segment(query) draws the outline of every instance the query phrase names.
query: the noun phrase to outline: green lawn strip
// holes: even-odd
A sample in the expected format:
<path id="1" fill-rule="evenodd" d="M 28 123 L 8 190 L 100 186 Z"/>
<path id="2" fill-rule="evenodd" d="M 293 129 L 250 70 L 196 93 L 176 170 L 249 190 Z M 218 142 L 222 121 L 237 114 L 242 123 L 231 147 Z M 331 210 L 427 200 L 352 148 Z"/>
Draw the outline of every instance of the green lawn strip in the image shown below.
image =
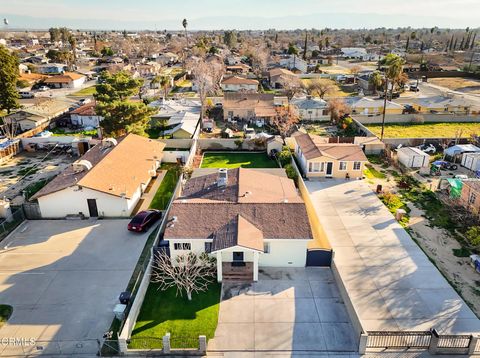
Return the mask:
<path id="1" fill-rule="evenodd" d="M 53 136 L 89 136 L 93 137 L 97 136 L 97 129 L 90 130 L 86 130 L 74 132 L 66 132 L 64 129 L 56 128 L 50 131 L 53 133 Z"/>
<path id="2" fill-rule="evenodd" d="M 413 124 L 409 123 L 403 124 L 394 123 L 385 125 L 385 129 L 384 136 L 387 138 L 444 138 L 455 137 L 458 130 L 462 130 L 463 137 L 469 137 L 471 134 L 480 132 L 480 123 L 472 123 L 459 122 L 455 123 L 435 123 Z M 376 135 L 380 136 L 381 132 L 381 124 L 364 124 L 368 129 Z"/>
<path id="3" fill-rule="evenodd" d="M 207 291 L 192 295 L 192 300 L 188 301 L 185 294 L 181 297 L 176 295 L 176 287 L 163 291 L 159 290 L 157 284 L 151 283 L 148 289 L 135 326 L 133 330 L 129 348 L 162 348 L 162 338 L 167 332 L 171 334 L 171 348 L 198 348 L 198 335 L 204 335 L 209 339 L 213 337 L 217 326 L 221 285 L 217 283 L 212 283 Z"/>
<path id="4" fill-rule="evenodd" d="M 155 209 L 161 210 L 165 210 L 172 196 L 178 181 L 178 169 L 176 164 L 172 163 L 164 163 L 161 168 L 167 170 L 167 172 L 164 177 L 161 184 L 156 193 L 150 204 L 150 208 Z"/>
<path id="5" fill-rule="evenodd" d="M 13 307 L 9 305 L 0 304 L 0 327 L 2 327 L 8 320 L 11 316 L 13 312 Z"/>
<path id="6" fill-rule="evenodd" d="M 96 94 L 96 86 L 92 86 L 90 87 L 84 88 L 78 91 L 71 94 L 69 95 L 71 96 L 77 97 L 94 96 L 92 95 Z"/>
<path id="7" fill-rule="evenodd" d="M 266 153 L 208 153 L 210 152 L 204 153 L 201 167 L 204 168 L 229 168 L 228 169 L 241 167 L 246 168 L 278 168 L 278 164 L 267 156 Z"/>
<path id="8" fill-rule="evenodd" d="M 380 179 L 385 179 L 386 177 L 387 176 L 383 173 L 375 169 L 372 165 L 368 164 L 367 163 L 364 170 L 364 174 L 366 178 L 371 179 L 375 178 Z"/>

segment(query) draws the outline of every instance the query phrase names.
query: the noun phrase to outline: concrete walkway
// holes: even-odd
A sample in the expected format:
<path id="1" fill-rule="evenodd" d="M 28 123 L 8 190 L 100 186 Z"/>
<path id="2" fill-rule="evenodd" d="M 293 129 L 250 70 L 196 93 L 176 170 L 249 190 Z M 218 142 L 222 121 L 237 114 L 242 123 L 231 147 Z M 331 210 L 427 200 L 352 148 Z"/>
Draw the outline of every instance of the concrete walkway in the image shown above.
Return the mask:
<path id="1" fill-rule="evenodd" d="M 305 182 L 309 192 L 319 219 L 334 249 L 334 264 L 343 283 L 364 331 L 393 330 L 425 331 L 435 327 L 440 334 L 461 334 L 480 333 L 480 321 L 395 219 L 379 199 L 363 181 L 328 180 Z"/>
<path id="2" fill-rule="evenodd" d="M 153 182 L 146 192 L 144 192 L 139 201 L 139 204 L 137 204 L 137 207 L 133 210 L 132 215 L 133 216 L 137 213 L 148 209 L 165 176 L 167 172 L 166 170 L 161 170 L 158 174 L 157 178 L 153 179 Z"/>
<path id="3" fill-rule="evenodd" d="M 266 352 L 278 354 L 289 352 L 309 352 L 317 357 L 319 352 L 356 352 L 359 345 L 344 304 L 340 297 L 330 268 L 265 268 L 260 270 L 258 283 L 223 283 L 218 325 L 214 338 L 209 341 L 208 346 L 209 353 L 220 352 Z"/>

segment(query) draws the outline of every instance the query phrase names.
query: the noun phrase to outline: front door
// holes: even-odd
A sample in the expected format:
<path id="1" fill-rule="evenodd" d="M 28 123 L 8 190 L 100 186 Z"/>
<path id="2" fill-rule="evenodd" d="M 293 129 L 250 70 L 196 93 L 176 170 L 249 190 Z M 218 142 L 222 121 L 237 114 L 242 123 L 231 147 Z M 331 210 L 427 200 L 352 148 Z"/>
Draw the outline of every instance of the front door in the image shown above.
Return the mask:
<path id="1" fill-rule="evenodd" d="M 87 199 L 87 201 L 89 212 L 89 217 L 98 217 L 98 210 L 97 206 L 96 199 Z"/>
<path id="2" fill-rule="evenodd" d="M 242 252 L 233 252 L 232 262 L 232 266 L 243 266 L 245 265 L 244 260 L 244 253 Z"/>
<path id="3" fill-rule="evenodd" d="M 333 170 L 333 164 L 332 162 L 328 162 L 327 164 L 326 171 L 326 176 L 332 176 Z"/>

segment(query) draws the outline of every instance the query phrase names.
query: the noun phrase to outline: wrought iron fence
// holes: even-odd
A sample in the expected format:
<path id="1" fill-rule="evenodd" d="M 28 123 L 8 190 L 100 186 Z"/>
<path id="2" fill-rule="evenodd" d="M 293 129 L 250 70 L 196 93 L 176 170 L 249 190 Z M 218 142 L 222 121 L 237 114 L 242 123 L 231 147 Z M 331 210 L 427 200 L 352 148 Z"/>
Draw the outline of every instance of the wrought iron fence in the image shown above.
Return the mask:
<path id="1" fill-rule="evenodd" d="M 428 331 L 416 331 L 394 332 L 370 331 L 368 333 L 367 344 L 367 348 L 386 348 L 384 349 L 393 348 L 429 348 L 432 333 Z"/>
<path id="2" fill-rule="evenodd" d="M 468 348 L 470 344 L 471 338 L 471 336 L 467 335 L 440 335 L 439 338 L 437 346 L 439 348 Z"/>
<path id="3" fill-rule="evenodd" d="M 12 214 L 8 217 L 6 218 L 1 220 L 0 225 L 0 241 L 2 240 L 9 234 L 19 225 L 25 220 L 25 216 L 23 210 L 19 208 L 12 212 Z"/>

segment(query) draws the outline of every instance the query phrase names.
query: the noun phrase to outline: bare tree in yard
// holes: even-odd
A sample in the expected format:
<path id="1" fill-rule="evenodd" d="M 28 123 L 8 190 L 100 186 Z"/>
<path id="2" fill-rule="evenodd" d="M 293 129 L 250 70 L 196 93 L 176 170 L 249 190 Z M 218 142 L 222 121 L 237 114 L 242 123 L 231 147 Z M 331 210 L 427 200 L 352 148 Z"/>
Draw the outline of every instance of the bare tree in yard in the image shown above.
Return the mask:
<path id="1" fill-rule="evenodd" d="M 294 126 L 299 120 L 299 116 L 296 110 L 292 105 L 287 107 L 281 107 L 276 109 L 276 114 L 270 122 L 273 127 L 277 129 L 283 139 L 285 139 Z"/>
<path id="2" fill-rule="evenodd" d="M 192 60 L 188 65 L 188 67 L 191 71 L 194 78 L 192 81 L 196 88 L 201 104 L 201 117 L 203 118 L 207 96 L 218 90 L 220 86 L 220 81 L 224 71 L 224 65 L 218 61 L 214 61 L 208 62 L 204 59 Z"/>
<path id="3" fill-rule="evenodd" d="M 302 89 L 301 82 L 298 77 L 294 76 L 292 77 L 288 77 L 288 79 L 283 80 L 282 83 L 283 91 L 284 93 L 287 97 L 289 101 L 293 98 L 295 94 L 299 93 Z"/>
<path id="4" fill-rule="evenodd" d="M 318 79 L 313 79 L 305 86 L 307 91 L 310 95 L 316 95 L 323 99 L 325 95 L 332 93 L 335 89 L 335 85 L 333 84 L 331 80 L 325 79 L 320 79 L 316 78 Z"/>
<path id="5" fill-rule="evenodd" d="M 261 79 L 262 73 L 266 70 L 268 62 L 269 56 L 269 52 L 267 48 L 263 46 L 255 48 L 255 50 L 251 52 L 252 66 L 253 71 L 257 77 L 257 78 Z"/>
<path id="6" fill-rule="evenodd" d="M 192 252 L 176 256 L 173 260 L 163 251 L 156 255 L 152 267 L 151 282 L 159 284 L 159 290 L 166 290 L 172 287 L 176 287 L 178 295 L 182 296 L 185 291 L 188 300 L 192 300 L 192 293 L 196 293 L 206 291 L 211 283 L 215 280 L 217 273 L 216 260 L 210 257 L 205 252 L 198 255 Z"/>
<path id="7" fill-rule="evenodd" d="M 341 99 L 333 99 L 329 101 L 329 110 L 332 123 L 338 123 L 341 118 L 346 114 L 350 113 L 350 109 L 348 105 Z"/>
<path id="8" fill-rule="evenodd" d="M 361 69 L 361 67 L 357 65 L 355 65 L 350 68 L 350 72 L 354 77 L 354 85 L 356 82 L 357 76 Z"/>

